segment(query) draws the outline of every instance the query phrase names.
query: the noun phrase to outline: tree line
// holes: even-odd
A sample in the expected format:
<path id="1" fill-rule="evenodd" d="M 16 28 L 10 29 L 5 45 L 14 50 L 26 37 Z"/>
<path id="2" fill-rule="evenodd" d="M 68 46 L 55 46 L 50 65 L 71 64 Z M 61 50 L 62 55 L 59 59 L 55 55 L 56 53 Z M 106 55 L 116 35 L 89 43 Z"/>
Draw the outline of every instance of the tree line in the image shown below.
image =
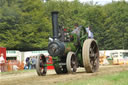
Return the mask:
<path id="1" fill-rule="evenodd" d="M 74 23 L 78 23 L 78 24 L 86 27 L 90 24 L 91 24 L 93 33 L 95 38 L 98 42 L 100 50 L 124 49 L 128 49 L 128 3 L 124 1 L 117 2 L 113 2 L 105 5 L 99 5 L 88 3 L 80 3 L 79 0 L 75 0 L 71 2 L 69 2 L 66 0 L 47 0 L 47 2 L 43 2 L 42 0 L 0 0 L 0 47 L 6 47 L 7 49 L 24 50 L 34 50 L 47 49 L 48 43 L 48 37 L 52 35 L 52 31 L 51 12 L 54 11 L 59 11 L 59 25 L 61 25 L 67 28 L 73 29 L 73 27 Z"/>

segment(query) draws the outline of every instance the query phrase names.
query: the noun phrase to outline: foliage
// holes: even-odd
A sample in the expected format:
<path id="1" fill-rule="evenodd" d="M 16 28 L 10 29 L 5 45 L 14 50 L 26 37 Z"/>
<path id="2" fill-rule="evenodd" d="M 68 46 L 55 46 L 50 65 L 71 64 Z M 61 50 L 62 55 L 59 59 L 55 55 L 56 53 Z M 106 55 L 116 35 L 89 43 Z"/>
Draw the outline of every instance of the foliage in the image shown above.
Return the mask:
<path id="1" fill-rule="evenodd" d="M 52 35 L 52 31 L 51 12 L 54 11 L 59 11 L 59 25 L 61 25 L 67 28 L 73 29 L 74 22 L 75 23 L 77 23 L 86 27 L 90 24 L 92 26 L 92 30 L 94 34 L 96 40 L 98 41 L 100 49 L 128 49 L 128 20 L 128 3 L 124 1 L 120 2 L 115 2 L 101 6 L 100 5 L 86 4 L 80 3 L 79 0 L 75 0 L 71 2 L 69 2 L 66 0 L 48 0 L 44 4 L 43 0 L 0 0 L 0 46 L 5 47 L 7 47 L 7 49 L 30 50 L 44 49 L 47 48 L 48 42 L 48 37 Z"/>

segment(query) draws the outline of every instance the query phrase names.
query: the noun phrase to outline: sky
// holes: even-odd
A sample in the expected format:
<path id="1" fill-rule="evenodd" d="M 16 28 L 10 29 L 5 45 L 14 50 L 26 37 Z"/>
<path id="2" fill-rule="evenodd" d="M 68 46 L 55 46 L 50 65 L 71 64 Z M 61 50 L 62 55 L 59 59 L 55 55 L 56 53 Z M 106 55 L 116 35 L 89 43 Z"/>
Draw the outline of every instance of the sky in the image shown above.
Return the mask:
<path id="1" fill-rule="evenodd" d="M 111 3 L 113 1 L 121 1 L 119 0 L 79 0 L 80 2 L 84 2 L 84 3 L 93 1 L 93 3 L 98 3 L 96 4 L 103 5 L 109 3 Z M 72 0 L 67 0 L 70 1 L 74 1 Z M 124 0 L 127 1 L 128 1 L 128 0 Z"/>

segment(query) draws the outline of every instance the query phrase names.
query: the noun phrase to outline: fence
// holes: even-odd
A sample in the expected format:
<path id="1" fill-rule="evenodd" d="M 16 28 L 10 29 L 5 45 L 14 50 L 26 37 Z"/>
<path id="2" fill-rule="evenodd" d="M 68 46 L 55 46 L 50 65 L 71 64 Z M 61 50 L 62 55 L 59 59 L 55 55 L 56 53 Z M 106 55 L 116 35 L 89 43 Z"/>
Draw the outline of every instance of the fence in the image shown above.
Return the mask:
<path id="1" fill-rule="evenodd" d="M 9 61 L 5 61 L 7 62 L 3 64 L 0 64 L 0 71 L 2 72 L 6 72 L 18 70 L 23 70 L 24 68 L 24 63 L 16 60 L 7 60 Z"/>

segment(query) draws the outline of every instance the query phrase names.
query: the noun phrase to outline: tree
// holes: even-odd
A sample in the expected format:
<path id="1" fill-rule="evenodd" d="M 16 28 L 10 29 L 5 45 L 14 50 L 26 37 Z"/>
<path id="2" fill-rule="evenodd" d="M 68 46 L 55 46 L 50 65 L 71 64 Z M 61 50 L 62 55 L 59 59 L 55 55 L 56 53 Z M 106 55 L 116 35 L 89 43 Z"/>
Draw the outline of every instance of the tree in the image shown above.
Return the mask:
<path id="1" fill-rule="evenodd" d="M 100 49 L 128 49 L 128 22 L 128 5 L 125 1 L 119 2 L 115 2 L 102 6 L 94 4 L 80 3 L 79 0 L 75 0 L 71 2 L 69 2 L 66 0 L 49 0 L 45 3 L 40 1 L 41 0 L 33 0 L 35 1 L 29 0 L 0 0 L 0 42 L 1 40 L 0 46 L 8 47 L 7 48 L 7 49 L 28 50 L 32 50 L 43 49 L 47 48 L 48 42 L 48 37 L 53 34 L 52 33 L 51 11 L 59 11 L 59 25 L 63 26 L 66 28 L 74 29 L 73 28 L 74 23 L 78 23 L 78 24 L 83 26 L 86 27 L 90 24 L 92 26 L 92 30 L 95 38 L 98 42 Z"/>

